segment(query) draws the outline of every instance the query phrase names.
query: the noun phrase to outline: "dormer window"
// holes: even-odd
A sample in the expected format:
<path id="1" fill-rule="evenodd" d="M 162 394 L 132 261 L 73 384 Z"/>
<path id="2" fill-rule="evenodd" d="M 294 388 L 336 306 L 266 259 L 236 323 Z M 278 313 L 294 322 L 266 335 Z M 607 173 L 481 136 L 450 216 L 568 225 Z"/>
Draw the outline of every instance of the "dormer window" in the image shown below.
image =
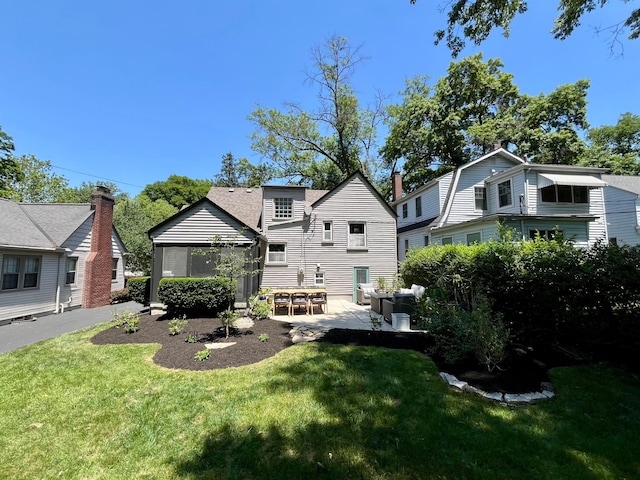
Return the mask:
<path id="1" fill-rule="evenodd" d="M 278 197 L 274 199 L 274 218 L 279 219 L 284 219 L 293 218 L 293 199 L 284 197 Z"/>

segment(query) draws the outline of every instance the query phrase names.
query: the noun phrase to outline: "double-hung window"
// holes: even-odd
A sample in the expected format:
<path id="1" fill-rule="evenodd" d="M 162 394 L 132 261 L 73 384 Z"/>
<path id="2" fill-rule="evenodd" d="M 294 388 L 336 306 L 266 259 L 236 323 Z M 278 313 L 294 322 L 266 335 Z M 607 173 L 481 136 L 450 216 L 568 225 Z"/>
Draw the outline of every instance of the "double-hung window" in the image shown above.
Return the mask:
<path id="1" fill-rule="evenodd" d="M 415 198 L 415 203 L 416 217 L 421 217 L 422 215 L 422 205 L 421 196 L 419 196 Z"/>
<path id="2" fill-rule="evenodd" d="M 286 264 L 286 243 L 270 243 L 267 248 L 267 263 L 275 263 Z"/>
<path id="3" fill-rule="evenodd" d="M 20 256 L 4 255 L 2 263 L 2 271 L 1 290 L 9 290 L 32 289 L 38 288 L 39 284 L 41 257 L 37 256 Z"/>
<path id="4" fill-rule="evenodd" d="M 502 207 L 512 205 L 512 195 L 511 182 L 512 181 L 508 180 L 497 185 L 498 189 L 498 193 L 499 207 Z"/>
<path id="5" fill-rule="evenodd" d="M 323 234 L 322 241 L 325 242 L 332 242 L 333 240 L 333 226 L 331 221 L 324 221 L 323 224 Z"/>
<path id="6" fill-rule="evenodd" d="M 348 247 L 353 248 L 366 248 L 367 244 L 366 239 L 366 223 L 362 222 L 350 222 L 348 226 Z"/>
<path id="7" fill-rule="evenodd" d="M 76 274 L 77 270 L 78 258 L 76 257 L 68 257 L 66 263 L 66 285 L 76 284 Z"/>
<path id="8" fill-rule="evenodd" d="M 113 281 L 117 280 L 118 264 L 118 259 L 116 258 L 112 258 L 112 276 L 111 274 L 112 281 Z"/>
<path id="9" fill-rule="evenodd" d="M 274 218 L 279 219 L 284 219 L 293 218 L 293 199 L 284 197 L 278 197 L 274 199 Z"/>
<path id="10" fill-rule="evenodd" d="M 402 206 L 402 216 L 403 218 L 407 218 L 408 216 L 408 204 L 406 203 L 405 202 Z"/>
<path id="11" fill-rule="evenodd" d="M 475 210 L 478 211 L 483 210 L 487 210 L 486 187 L 474 187 L 475 205 Z"/>

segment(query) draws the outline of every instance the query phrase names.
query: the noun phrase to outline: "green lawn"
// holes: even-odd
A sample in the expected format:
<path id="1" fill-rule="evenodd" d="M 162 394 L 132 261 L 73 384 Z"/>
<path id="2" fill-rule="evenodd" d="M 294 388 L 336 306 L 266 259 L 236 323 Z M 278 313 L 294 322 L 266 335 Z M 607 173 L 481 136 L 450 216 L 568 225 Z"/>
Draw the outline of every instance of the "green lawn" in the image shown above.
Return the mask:
<path id="1" fill-rule="evenodd" d="M 414 352 L 320 344 L 297 345 L 258 365 L 210 372 L 169 371 L 153 365 L 151 359 L 158 345 L 93 346 L 88 339 L 104 325 L 0 355 L 0 477 L 11 479 L 103 479 L 245 478 L 364 479 L 601 479 L 640 478 L 640 382 L 637 377 L 604 368 L 563 368 L 550 372 L 558 397 L 553 401 L 526 407 L 505 407 L 468 394 L 453 392 L 440 380 L 434 363 Z"/>

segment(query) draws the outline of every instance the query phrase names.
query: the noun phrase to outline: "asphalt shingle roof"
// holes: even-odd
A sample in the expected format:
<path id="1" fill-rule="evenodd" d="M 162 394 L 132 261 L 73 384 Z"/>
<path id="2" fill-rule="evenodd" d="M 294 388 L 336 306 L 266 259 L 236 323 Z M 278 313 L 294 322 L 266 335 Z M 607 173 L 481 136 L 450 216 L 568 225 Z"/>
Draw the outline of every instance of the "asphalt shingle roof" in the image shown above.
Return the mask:
<path id="1" fill-rule="evenodd" d="M 612 175 L 602 175 L 602 180 L 606 182 L 610 186 L 629 191 L 640 195 L 640 176 Z"/>

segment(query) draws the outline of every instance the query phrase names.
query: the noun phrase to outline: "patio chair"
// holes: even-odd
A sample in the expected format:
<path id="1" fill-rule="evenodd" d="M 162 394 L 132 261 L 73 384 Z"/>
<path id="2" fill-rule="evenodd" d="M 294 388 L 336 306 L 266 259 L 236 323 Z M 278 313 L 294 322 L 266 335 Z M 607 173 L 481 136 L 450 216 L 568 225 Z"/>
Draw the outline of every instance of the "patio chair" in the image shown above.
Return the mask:
<path id="1" fill-rule="evenodd" d="M 294 315 L 294 311 L 303 306 L 306 314 L 309 314 L 309 304 L 307 294 L 303 292 L 296 292 L 291 295 L 290 311 L 292 316 Z"/>
<path id="2" fill-rule="evenodd" d="M 290 294 L 286 293 L 275 293 L 273 297 L 272 310 L 274 316 L 277 312 L 279 308 L 286 308 L 288 316 L 290 314 L 291 298 Z"/>
<path id="3" fill-rule="evenodd" d="M 357 303 L 361 305 L 370 305 L 371 301 L 370 296 L 371 293 L 375 292 L 375 286 L 371 283 L 360 283 L 357 287 Z"/>
<path id="4" fill-rule="evenodd" d="M 311 315 L 315 314 L 314 313 L 314 308 L 317 304 L 320 308 L 320 312 L 325 314 L 328 313 L 328 306 L 326 293 L 322 292 L 316 292 L 309 295 L 309 299 Z"/>

